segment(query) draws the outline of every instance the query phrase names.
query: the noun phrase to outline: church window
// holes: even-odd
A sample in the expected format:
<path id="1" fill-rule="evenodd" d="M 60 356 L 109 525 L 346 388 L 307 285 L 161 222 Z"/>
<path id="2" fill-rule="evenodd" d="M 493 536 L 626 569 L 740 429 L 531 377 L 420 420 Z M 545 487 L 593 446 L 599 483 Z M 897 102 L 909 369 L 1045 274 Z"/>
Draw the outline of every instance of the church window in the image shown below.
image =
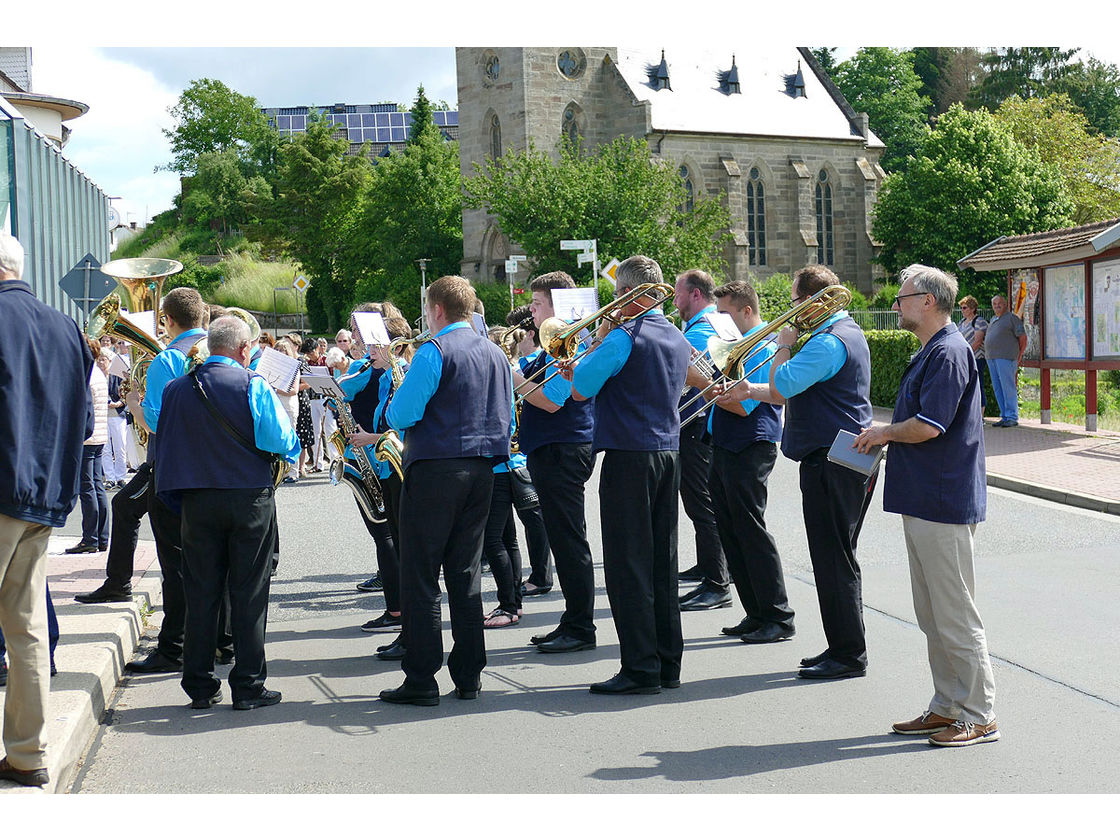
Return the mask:
<path id="1" fill-rule="evenodd" d="M 586 60 L 581 50 L 568 49 L 559 53 L 556 62 L 557 68 L 562 75 L 569 79 L 576 79 L 581 75 L 586 65 Z"/>
<path id="2" fill-rule="evenodd" d="M 501 157 L 501 129 L 499 119 L 497 115 L 493 115 L 491 119 L 489 128 L 490 134 L 490 154 L 492 158 L 496 160 Z"/>
<path id="3" fill-rule="evenodd" d="M 834 265 L 834 257 L 832 191 L 827 171 L 822 169 L 819 173 L 815 191 L 816 222 L 817 228 L 817 253 L 818 263 L 824 265 Z"/>
<path id="4" fill-rule="evenodd" d="M 685 187 L 686 199 L 682 208 L 688 212 L 692 212 L 694 207 L 695 195 L 694 183 L 689 169 L 686 165 L 682 165 L 679 170 L 679 174 Z"/>
<path id="5" fill-rule="evenodd" d="M 766 249 L 765 205 L 765 194 L 760 172 L 757 167 L 751 167 L 747 184 L 747 222 L 749 265 L 763 266 L 767 264 Z"/>
<path id="6" fill-rule="evenodd" d="M 570 105 L 564 110 L 561 129 L 562 135 L 562 139 L 567 139 L 573 147 L 579 144 L 580 136 L 580 129 L 578 112 L 574 105 Z"/>
<path id="7" fill-rule="evenodd" d="M 496 55 L 490 54 L 487 59 L 485 65 L 485 74 L 487 79 L 492 82 L 496 82 L 500 74 L 500 60 Z"/>

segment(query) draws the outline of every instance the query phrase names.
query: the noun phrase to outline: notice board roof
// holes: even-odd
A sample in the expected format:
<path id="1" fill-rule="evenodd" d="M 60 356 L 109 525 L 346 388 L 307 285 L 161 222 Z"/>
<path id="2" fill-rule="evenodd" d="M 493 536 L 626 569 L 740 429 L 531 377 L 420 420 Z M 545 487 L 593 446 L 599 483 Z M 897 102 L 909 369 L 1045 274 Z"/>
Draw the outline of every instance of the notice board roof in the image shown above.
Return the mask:
<path id="1" fill-rule="evenodd" d="M 1090 259 L 1120 242 L 1120 218 L 1073 227 L 1022 235 L 1001 237 L 958 260 L 958 267 L 986 271 L 1037 267 Z"/>

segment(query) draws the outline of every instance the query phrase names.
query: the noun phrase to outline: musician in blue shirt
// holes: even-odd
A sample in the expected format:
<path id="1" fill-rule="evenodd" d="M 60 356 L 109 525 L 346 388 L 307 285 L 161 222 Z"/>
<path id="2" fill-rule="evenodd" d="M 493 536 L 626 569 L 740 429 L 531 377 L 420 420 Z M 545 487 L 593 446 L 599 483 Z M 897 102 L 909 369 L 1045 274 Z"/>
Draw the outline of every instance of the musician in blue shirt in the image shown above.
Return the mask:
<path id="1" fill-rule="evenodd" d="M 494 344 L 472 331 L 470 321 L 477 297 L 467 279 L 445 275 L 428 287 L 425 307 L 433 337 L 418 348 L 408 373 L 385 413 L 390 427 L 408 434 L 404 455 L 404 478 L 400 502 L 402 630 L 406 644 L 402 666 L 406 678 L 399 688 L 380 692 L 384 701 L 429 706 L 439 704 L 439 688 L 435 676 L 443 664 L 439 575 L 442 569 L 447 587 L 454 646 L 446 662 L 460 699 L 475 699 L 480 689 L 480 674 L 486 663 L 480 585 L 480 564 L 484 529 L 493 486 L 492 465 L 508 458 L 512 417 L 512 385 L 508 360 Z"/>
<path id="2" fill-rule="evenodd" d="M 695 537 L 696 565 L 679 576 L 683 581 L 699 581 L 699 585 L 681 597 L 681 611 L 693 611 L 723 608 L 731 605 L 729 572 L 709 489 L 712 457 L 712 446 L 707 429 L 709 412 L 704 401 L 697 401 L 681 413 L 680 468 L 680 495 L 687 515 L 694 527 Z M 707 316 L 716 312 L 715 283 L 707 272 L 692 268 L 676 278 L 674 301 L 682 320 L 683 333 L 696 355 L 706 356 L 708 340 L 717 334 Z M 694 367 L 690 366 L 688 388 L 680 397 L 681 406 L 691 399 L 710 381 Z M 690 420 L 695 413 L 705 415 Z"/>
<path id="3" fill-rule="evenodd" d="M 278 453 L 294 465 L 300 453 L 298 438 L 275 393 L 263 378 L 247 370 L 251 353 L 248 324 L 228 315 L 212 324 L 208 338 L 209 359 L 198 369 L 167 384 L 160 430 L 154 441 L 156 491 L 161 500 L 181 506 L 183 584 L 188 607 L 183 649 L 183 687 L 195 708 L 208 708 L 221 701 L 220 681 L 213 676 L 214 654 L 218 641 L 219 615 L 228 579 L 234 663 L 229 679 L 234 709 L 247 710 L 278 703 L 281 693 L 264 688 L 267 671 L 264 648 L 275 513 L 273 471 L 267 453 Z"/>
<path id="4" fill-rule="evenodd" d="M 594 449 L 604 451 L 599 492 L 606 588 L 619 641 L 622 669 L 611 679 L 590 685 L 590 692 L 608 694 L 656 694 L 664 688 L 679 688 L 683 644 L 677 588 L 678 450 L 680 426 L 678 402 L 691 356 L 688 342 L 662 313 L 655 296 L 645 296 L 623 307 L 622 316 L 633 319 L 607 332 L 605 324 L 600 330 L 601 343 L 577 363 L 572 374 L 573 396 L 577 400 L 595 397 Z M 644 283 L 661 283 L 660 265 L 648 257 L 634 255 L 618 266 L 615 289 L 619 295 Z"/>

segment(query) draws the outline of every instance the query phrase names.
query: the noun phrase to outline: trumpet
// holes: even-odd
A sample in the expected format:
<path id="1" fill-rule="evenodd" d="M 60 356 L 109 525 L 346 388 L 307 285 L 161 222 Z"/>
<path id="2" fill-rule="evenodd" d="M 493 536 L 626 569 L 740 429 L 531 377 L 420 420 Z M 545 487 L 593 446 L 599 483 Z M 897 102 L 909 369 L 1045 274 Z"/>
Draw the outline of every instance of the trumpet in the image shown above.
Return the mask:
<path id="1" fill-rule="evenodd" d="M 699 399 L 703 399 L 718 384 L 731 382 L 732 387 L 745 380 L 752 373 L 768 362 L 765 358 L 749 370 L 745 370 L 746 361 L 763 345 L 777 342 L 777 333 L 788 325 L 792 325 L 800 332 L 810 332 L 818 328 L 834 315 L 847 307 L 851 300 L 851 292 L 840 284 L 826 287 L 772 321 L 751 335 L 734 341 L 725 341 L 713 335 L 708 342 L 708 353 L 721 375 L 680 408 L 682 412 Z M 682 426 L 703 414 L 702 410 L 682 422 Z M 708 408 L 712 401 L 708 401 L 703 407 Z"/>

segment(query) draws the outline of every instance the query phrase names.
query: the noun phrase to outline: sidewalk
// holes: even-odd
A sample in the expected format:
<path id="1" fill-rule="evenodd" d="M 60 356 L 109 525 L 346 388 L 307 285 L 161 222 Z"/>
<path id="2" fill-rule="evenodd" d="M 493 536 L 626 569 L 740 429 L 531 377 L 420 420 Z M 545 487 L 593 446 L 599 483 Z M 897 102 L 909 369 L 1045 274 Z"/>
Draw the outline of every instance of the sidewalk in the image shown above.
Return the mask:
<path id="1" fill-rule="evenodd" d="M 104 581 L 105 553 L 66 555 L 62 551 L 78 542 L 76 538 L 56 532 L 50 539 L 48 551 L 48 580 L 59 623 L 60 637 L 55 657 L 58 673 L 51 681 L 50 703 L 47 712 L 48 766 L 50 781 L 44 792 L 64 792 L 75 773 L 78 762 L 99 725 L 109 699 L 122 676 L 124 663 L 132 658 L 144 626 L 144 616 L 160 602 L 160 584 L 154 542 L 141 540 L 134 557 L 133 602 L 92 605 L 82 605 L 73 600 L 75 594 L 92 591 Z M 0 782 L 0 794 L 38 793 L 41 789 L 21 787 L 13 783 Z M 6 690 L 0 687 L 0 705 Z"/>
<path id="2" fill-rule="evenodd" d="M 1082 427 L 1061 423 L 1041 424 L 1036 420 L 1020 420 L 1018 427 L 996 428 L 985 421 L 985 445 L 989 485 L 1060 503 L 1120 516 L 1120 433 L 1107 431 L 1087 432 Z M 874 408 L 875 423 L 890 423 L 891 410 L 883 408 Z"/>

